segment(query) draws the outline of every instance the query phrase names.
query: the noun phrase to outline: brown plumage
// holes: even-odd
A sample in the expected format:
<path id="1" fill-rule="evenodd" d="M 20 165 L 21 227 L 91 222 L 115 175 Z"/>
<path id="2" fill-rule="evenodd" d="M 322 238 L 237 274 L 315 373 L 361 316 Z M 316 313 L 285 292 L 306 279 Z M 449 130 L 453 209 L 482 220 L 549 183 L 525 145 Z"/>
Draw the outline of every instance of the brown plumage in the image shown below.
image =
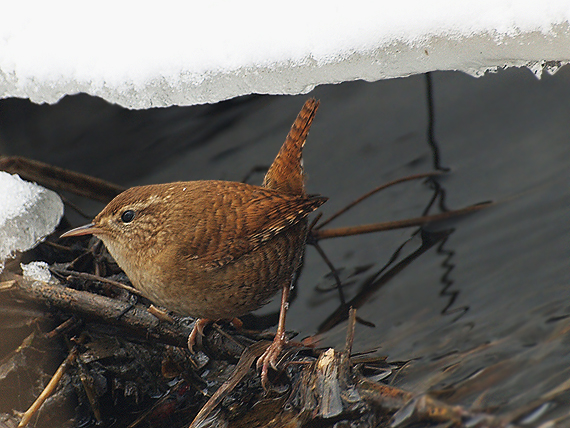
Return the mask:
<path id="1" fill-rule="evenodd" d="M 314 99 L 309 99 L 305 103 L 292 126 L 277 156 L 268 171 L 261 186 L 284 193 L 299 195 L 305 195 L 304 180 L 305 182 L 304 172 L 302 162 L 302 151 L 310 128 L 320 103 Z"/>
<path id="2" fill-rule="evenodd" d="M 284 291 L 283 302 L 287 301 L 290 284 L 302 261 L 307 233 L 307 216 L 326 201 L 325 197 L 305 195 L 302 161 L 302 149 L 319 103 L 312 98 L 305 103 L 275 160 L 266 175 L 262 186 L 222 181 L 192 181 L 134 187 L 118 195 L 95 218 L 91 224 L 68 232 L 62 236 L 77 236 L 91 233 L 100 238 L 136 288 L 150 300 L 180 314 L 211 320 L 235 318 L 259 308 L 280 289 Z M 285 304 L 283 304 L 278 333 L 274 344 L 260 360 L 263 367 L 263 381 L 267 380 L 267 365 L 274 365 L 284 341 Z M 200 322 L 190 339 L 191 346 L 204 322 Z"/>

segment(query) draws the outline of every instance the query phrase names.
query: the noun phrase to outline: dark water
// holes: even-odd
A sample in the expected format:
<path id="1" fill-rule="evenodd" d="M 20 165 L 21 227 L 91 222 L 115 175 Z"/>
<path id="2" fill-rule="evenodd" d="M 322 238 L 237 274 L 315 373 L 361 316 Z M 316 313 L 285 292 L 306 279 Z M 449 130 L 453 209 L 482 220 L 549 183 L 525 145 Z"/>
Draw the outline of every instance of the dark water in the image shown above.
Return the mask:
<path id="1" fill-rule="evenodd" d="M 530 427 L 559 418 L 559 426 L 570 426 L 570 220 L 570 67 L 539 81 L 527 70 L 511 69 L 477 79 L 455 72 L 433 73 L 434 128 L 441 165 L 451 170 L 437 181 L 440 187 L 434 213 L 440 200 L 450 210 L 493 199 L 495 206 L 465 217 L 427 227 L 423 236 L 414 229 L 322 241 L 322 246 L 342 276 L 346 301 L 366 294 L 357 314 L 376 327 L 357 325 L 355 350 L 377 349 L 390 360 L 410 361 L 396 378 L 397 385 L 415 392 L 438 391 L 447 402 L 523 418 L 540 408 L 545 410 L 541 417 L 526 419 Z M 17 99 L 0 102 L 0 151 L 6 154 L 19 154 L 96 175 L 125 185 L 208 178 L 241 180 L 253 166 L 270 164 L 306 97 L 248 97 L 216 105 L 131 112 L 82 95 L 65 99 L 56 106 L 36 106 Z M 331 197 L 322 210 L 325 217 L 367 191 L 386 181 L 434 169 L 434 152 L 426 136 L 428 121 L 425 76 L 372 83 L 356 82 L 318 88 L 311 94 L 322 101 L 304 153 L 309 192 Z M 315 333 L 341 303 L 328 269 L 313 248 L 308 247 L 305 265 L 286 325 L 304 337 Z M 431 185 L 418 181 L 395 186 L 373 197 L 330 225 L 336 227 L 422 216 L 436 192 Z M 344 321 L 323 335 L 323 345 L 341 345 L 344 340 Z M 260 313 L 271 313 L 278 307 L 274 301 Z M 400 246 L 397 258 L 382 271 Z M 100 207 L 87 205 L 93 215 Z"/>

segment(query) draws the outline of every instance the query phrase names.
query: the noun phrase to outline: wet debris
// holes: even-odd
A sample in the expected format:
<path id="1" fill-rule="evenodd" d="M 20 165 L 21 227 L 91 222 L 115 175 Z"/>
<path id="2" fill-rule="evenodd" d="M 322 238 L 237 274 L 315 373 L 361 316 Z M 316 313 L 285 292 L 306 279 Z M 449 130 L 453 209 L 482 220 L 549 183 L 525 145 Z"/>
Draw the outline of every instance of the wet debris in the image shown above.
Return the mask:
<path id="1" fill-rule="evenodd" d="M 457 406 L 450 406 L 428 396 L 418 396 L 375 381 L 379 374 L 391 373 L 394 367 L 381 358 L 350 357 L 356 319 L 356 310 L 350 312 L 346 347 L 341 353 L 333 349 L 317 350 L 300 346 L 291 348 L 280 363 L 281 371 L 273 373 L 271 390 L 264 390 L 254 366 L 255 360 L 270 343 L 217 326 L 208 330 L 204 343 L 204 351 L 191 356 L 184 345 L 191 326 L 174 316 L 175 324 L 158 320 L 139 303 L 129 303 L 81 290 L 28 280 L 14 274 L 11 279 L 0 282 L 0 298 L 22 299 L 50 307 L 61 322 L 43 334 L 40 326 L 24 339 L 18 348 L 3 358 L 0 367 L 0 391 L 7 391 L 9 379 L 37 379 L 30 384 L 27 399 L 0 409 L 7 421 L 12 417 L 19 419 L 19 426 L 127 426 L 132 427 L 275 426 L 337 426 L 366 427 L 379 426 L 408 426 L 423 421 L 460 426 L 477 426 L 506 427 L 508 423 L 488 415 L 474 415 Z M 39 356 L 60 355 L 62 362 L 54 370 L 53 365 L 32 354 L 43 348 Z"/>
<path id="2" fill-rule="evenodd" d="M 192 321 L 153 307 L 131 287 L 129 281 L 97 240 L 58 241 L 55 235 L 21 257 L 23 263 L 38 259 L 47 263 L 55 281 L 45 282 L 24 278 L 17 264 L 10 264 L 0 278 L 0 333 L 6 340 L 0 347 L 0 428 L 19 426 L 50 427 L 256 427 L 324 427 L 429 426 L 508 427 L 511 422 L 484 414 L 474 414 L 458 406 L 451 406 L 428 395 L 418 395 L 389 386 L 390 378 L 400 367 L 381 358 L 351 355 L 357 311 L 348 309 L 351 305 L 358 306 L 364 298 L 343 305 L 328 321 L 331 326 L 349 319 L 346 347 L 342 352 L 332 349 L 317 349 L 294 343 L 282 357 L 277 372 L 271 372 L 271 389 L 263 389 L 254 362 L 269 344 L 262 334 L 215 324 L 206 331 L 202 350 L 191 355 L 186 347 Z M 314 226 L 309 243 L 317 247 L 320 239 L 402 227 L 416 226 L 476 211 L 487 204 L 405 221 L 350 228 L 321 229 L 329 220 Z M 51 187 L 74 191 L 75 187 L 89 190 L 85 196 L 107 200 L 121 190 L 118 186 L 71 173 L 69 177 L 50 183 Z M 26 169 L 39 182 L 48 165 L 25 162 L 21 159 L 2 158 L 2 164 Z M 336 270 L 329 261 L 335 281 L 341 282 Z M 75 183 L 71 189 L 65 186 L 68 179 Z M 379 187 L 350 206 L 377 192 Z M 419 178 L 437 175 L 429 172 Z"/>

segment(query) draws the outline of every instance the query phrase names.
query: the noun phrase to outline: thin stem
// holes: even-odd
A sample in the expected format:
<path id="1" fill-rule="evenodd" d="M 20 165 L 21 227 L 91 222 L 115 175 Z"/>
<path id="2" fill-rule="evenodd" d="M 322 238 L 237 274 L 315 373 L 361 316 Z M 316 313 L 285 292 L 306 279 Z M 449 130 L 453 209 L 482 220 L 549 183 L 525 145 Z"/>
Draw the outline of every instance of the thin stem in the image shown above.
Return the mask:
<path id="1" fill-rule="evenodd" d="M 471 213 L 490 206 L 493 202 L 487 202 L 480 204 L 452 211 L 408 219 L 388 222 L 384 222 L 365 225 L 329 229 L 323 230 L 312 230 L 312 239 L 319 240 L 340 237 L 350 236 L 375 232 L 411 227 L 420 226 L 428 223 L 446 220 L 454 217 Z"/>
<path id="2" fill-rule="evenodd" d="M 314 227 L 314 231 L 320 229 L 361 202 L 382 190 L 383 190 L 394 185 L 409 181 L 441 175 L 442 173 L 438 171 L 432 172 L 417 174 L 397 179 L 379 186 L 376 188 L 363 195 L 334 214 L 329 218 L 325 220 L 321 223 Z"/>

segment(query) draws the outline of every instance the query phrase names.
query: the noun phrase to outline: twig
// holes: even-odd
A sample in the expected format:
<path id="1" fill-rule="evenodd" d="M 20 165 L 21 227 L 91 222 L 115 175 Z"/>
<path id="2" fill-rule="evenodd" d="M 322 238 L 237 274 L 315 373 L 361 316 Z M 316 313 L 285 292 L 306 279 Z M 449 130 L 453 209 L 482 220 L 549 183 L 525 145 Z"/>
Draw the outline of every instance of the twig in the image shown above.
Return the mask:
<path id="1" fill-rule="evenodd" d="M 71 315 L 71 317 L 49 332 L 45 334 L 45 338 L 51 339 L 57 336 L 74 325 L 77 321 L 75 317 Z"/>
<path id="2" fill-rule="evenodd" d="M 246 346 L 239 342 L 233 337 L 224 331 L 217 323 L 212 323 L 212 328 L 216 329 L 220 335 L 224 336 L 227 340 L 232 341 L 236 346 L 240 347 L 245 350 Z"/>
<path id="3" fill-rule="evenodd" d="M 347 358 L 350 357 L 352 350 L 354 339 L 355 334 L 356 316 L 357 311 L 354 307 L 350 307 L 348 317 L 347 332 L 344 352 Z"/>
<path id="4" fill-rule="evenodd" d="M 68 366 L 75 360 L 78 352 L 78 348 L 74 347 L 59 367 L 47 385 L 42 392 L 30 407 L 24 414 L 17 428 L 25 427 L 28 424 L 35 413 L 45 401 L 54 391 Z"/>
<path id="5" fill-rule="evenodd" d="M 142 296 L 141 292 L 134 288 L 125 284 L 103 277 L 83 272 L 72 271 L 65 269 L 53 268 L 53 266 L 50 270 L 57 273 L 64 275 L 69 275 L 88 280 L 96 281 L 106 283 L 125 290 L 135 295 Z"/>
<path id="6" fill-rule="evenodd" d="M 61 251 L 65 251 L 70 252 L 71 250 L 72 252 L 71 247 L 63 245 L 53 242 L 46 240 L 42 242 L 43 245 L 47 245 L 53 248 Z"/>
<path id="7" fill-rule="evenodd" d="M 159 308 L 152 304 L 147 309 L 149 313 L 150 313 L 163 322 L 174 323 L 175 321 L 173 317 L 168 314 L 165 310 Z"/>
<path id="8" fill-rule="evenodd" d="M 330 217 L 314 227 L 314 229 L 318 230 L 363 201 L 368 198 L 372 196 L 380 191 L 397 184 L 413 180 L 437 176 L 443 174 L 440 172 L 430 172 L 426 173 L 417 174 L 397 179 L 379 186 L 376 188 L 363 195 L 334 214 Z"/>
<path id="9" fill-rule="evenodd" d="M 312 231 L 312 238 L 318 240 L 340 237 L 350 236 L 369 233 L 403 228 L 419 226 L 434 222 L 446 220 L 459 216 L 468 214 L 489 207 L 494 202 L 486 202 L 456 210 L 409 219 L 355 226 Z"/>
<path id="10" fill-rule="evenodd" d="M 347 378 L 350 367 L 350 358 L 352 351 L 354 340 L 355 334 L 356 316 L 357 310 L 351 307 L 349 310 L 347 328 L 346 338 L 345 343 L 345 347 L 341 355 L 340 365 L 340 369 L 339 378 L 343 379 Z"/>
<path id="11" fill-rule="evenodd" d="M 247 348 L 242 354 L 231 376 L 211 397 L 198 413 L 188 428 L 193 428 L 199 426 L 223 399 L 228 393 L 232 391 L 248 372 L 255 359 L 262 355 L 264 351 L 268 348 L 271 343 L 270 341 L 260 341 Z"/>
<path id="12" fill-rule="evenodd" d="M 106 203 L 125 190 L 124 188 L 104 180 L 93 177 L 88 175 L 65 169 L 27 158 L 15 156 L 8 157 L 0 157 L 0 170 L 12 173 L 16 173 L 26 180 L 37 182 L 47 187 L 57 190 L 67 191 L 88 198 Z"/>

